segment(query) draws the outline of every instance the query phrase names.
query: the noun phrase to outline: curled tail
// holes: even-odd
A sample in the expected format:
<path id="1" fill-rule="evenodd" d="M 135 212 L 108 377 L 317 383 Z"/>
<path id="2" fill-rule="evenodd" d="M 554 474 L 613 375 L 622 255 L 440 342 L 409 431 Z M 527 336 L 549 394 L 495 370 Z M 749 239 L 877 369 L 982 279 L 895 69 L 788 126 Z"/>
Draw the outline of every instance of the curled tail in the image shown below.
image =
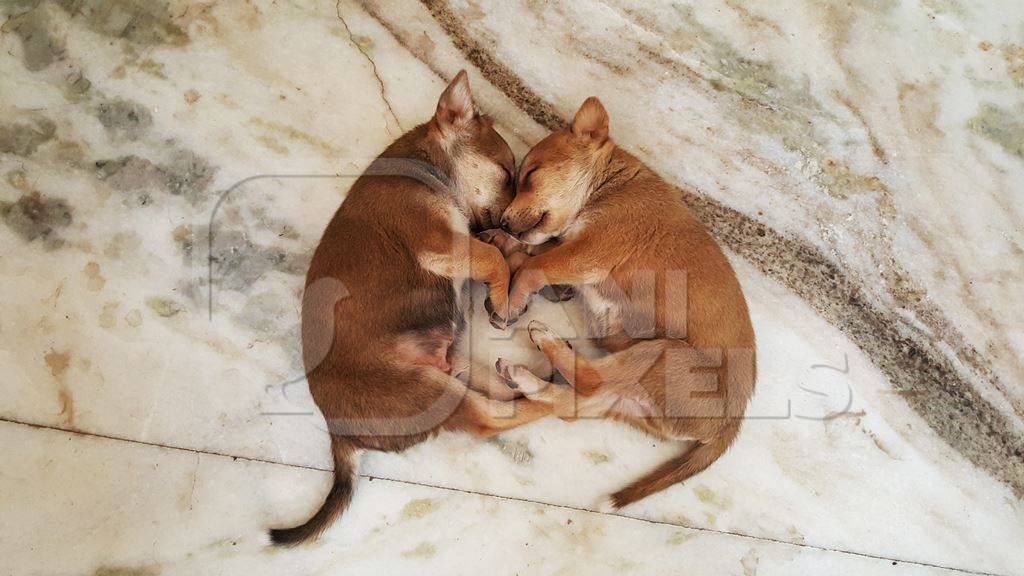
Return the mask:
<path id="1" fill-rule="evenodd" d="M 610 496 L 611 504 L 616 508 L 620 508 L 679 483 L 704 470 L 717 460 L 728 448 L 737 435 L 739 425 L 724 430 L 719 436 L 708 442 L 698 444 L 684 453 L 666 462 L 623 489 Z"/>
<path id="2" fill-rule="evenodd" d="M 354 487 L 355 476 L 354 447 L 342 437 L 331 435 L 334 463 L 334 481 L 322 507 L 304 524 L 291 528 L 270 530 L 270 537 L 272 544 L 280 546 L 292 546 L 312 541 L 343 512 L 351 500 Z"/>

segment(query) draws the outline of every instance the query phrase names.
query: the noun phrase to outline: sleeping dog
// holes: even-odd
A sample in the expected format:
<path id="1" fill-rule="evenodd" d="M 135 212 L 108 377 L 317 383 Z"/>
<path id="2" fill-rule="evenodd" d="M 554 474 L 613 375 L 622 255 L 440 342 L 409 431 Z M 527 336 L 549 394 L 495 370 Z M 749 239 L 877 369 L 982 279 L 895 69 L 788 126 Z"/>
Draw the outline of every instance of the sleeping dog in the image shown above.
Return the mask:
<path id="1" fill-rule="evenodd" d="M 335 479 L 322 507 L 307 522 L 292 528 L 271 530 L 271 541 L 288 546 L 313 539 L 342 512 L 352 497 L 357 453 L 362 450 L 399 451 L 423 441 L 443 428 L 487 437 L 550 413 L 549 406 L 516 396 L 492 369 L 471 371 L 468 383 L 451 375 L 453 366 L 467 363 L 452 351 L 464 323 L 464 307 L 458 302 L 464 280 L 472 279 L 488 285 L 488 307 L 500 316 L 506 315 L 509 270 L 499 249 L 472 236 L 472 232 L 493 227 L 512 196 L 513 153 L 488 120 L 475 112 L 465 71 L 461 71 L 441 95 L 433 118 L 408 132 L 388 147 L 353 186 L 326 229 L 311 261 L 302 308 L 303 353 L 310 390 L 329 427 Z"/>
<path id="2" fill-rule="evenodd" d="M 500 360 L 496 366 L 508 383 L 536 401 L 547 403 L 560 415 L 605 416 L 621 420 L 661 439 L 697 442 L 690 448 L 610 497 L 610 506 L 620 508 L 701 472 L 715 461 L 735 439 L 755 382 L 754 333 L 741 287 L 723 252 L 700 223 L 696 221 L 674 189 L 609 138 L 609 118 L 599 99 L 590 98 L 578 109 L 570 128 L 550 135 L 531 149 L 520 166 L 514 199 L 502 215 L 501 227 L 533 252 L 509 259 L 518 267 L 509 292 L 507 324 L 516 322 L 531 294 L 549 285 L 574 285 L 586 310 L 588 333 L 609 354 L 592 360 L 578 354 L 545 324 L 535 321 L 528 324 L 531 338 L 575 389 L 550 384 L 523 366 Z"/>

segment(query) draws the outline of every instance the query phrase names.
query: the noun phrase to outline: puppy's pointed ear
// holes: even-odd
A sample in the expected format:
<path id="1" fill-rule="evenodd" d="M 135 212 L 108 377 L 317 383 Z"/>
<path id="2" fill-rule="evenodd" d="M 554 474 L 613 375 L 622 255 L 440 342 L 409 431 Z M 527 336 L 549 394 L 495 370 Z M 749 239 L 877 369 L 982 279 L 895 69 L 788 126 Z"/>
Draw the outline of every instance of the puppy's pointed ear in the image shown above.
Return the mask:
<path id="1" fill-rule="evenodd" d="M 588 97 L 574 116 L 571 129 L 574 135 L 580 138 L 585 139 L 595 144 L 601 144 L 608 138 L 609 120 L 608 114 L 599 100 L 595 97 Z"/>
<path id="2" fill-rule="evenodd" d="M 465 70 L 461 70 L 456 76 L 442 94 L 438 103 L 435 117 L 441 126 L 450 126 L 471 119 L 474 114 L 473 103 L 467 74 Z"/>

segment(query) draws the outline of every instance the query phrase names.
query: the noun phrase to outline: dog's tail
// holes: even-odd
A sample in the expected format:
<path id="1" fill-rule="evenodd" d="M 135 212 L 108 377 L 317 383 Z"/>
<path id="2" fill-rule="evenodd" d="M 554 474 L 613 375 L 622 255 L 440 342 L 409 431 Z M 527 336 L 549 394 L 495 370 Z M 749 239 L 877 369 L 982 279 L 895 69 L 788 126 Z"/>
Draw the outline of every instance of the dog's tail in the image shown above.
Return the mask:
<path id="1" fill-rule="evenodd" d="M 291 546 L 313 541 L 328 526 L 339 517 L 351 500 L 353 494 L 356 471 L 356 466 L 354 461 L 355 447 L 343 438 L 332 434 L 331 437 L 334 462 L 334 477 L 333 484 L 322 507 L 304 524 L 291 528 L 270 530 L 270 537 L 272 544 L 280 546 Z"/>
<path id="2" fill-rule="evenodd" d="M 717 460 L 728 448 L 738 434 L 739 426 L 729 426 L 716 437 L 709 441 L 700 443 L 678 456 L 668 461 L 623 489 L 610 495 L 610 504 L 616 508 L 620 508 L 679 483 L 704 470 Z"/>

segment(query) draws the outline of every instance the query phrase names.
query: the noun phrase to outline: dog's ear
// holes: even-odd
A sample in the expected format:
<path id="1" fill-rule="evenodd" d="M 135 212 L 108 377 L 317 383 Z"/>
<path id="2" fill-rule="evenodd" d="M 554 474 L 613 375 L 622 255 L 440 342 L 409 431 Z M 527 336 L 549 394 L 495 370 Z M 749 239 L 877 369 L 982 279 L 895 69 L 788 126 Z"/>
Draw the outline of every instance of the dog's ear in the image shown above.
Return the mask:
<path id="1" fill-rule="evenodd" d="M 473 118 L 474 113 L 473 103 L 467 73 L 461 69 L 442 94 L 438 102 L 435 118 L 442 127 L 454 125 Z"/>
<path id="2" fill-rule="evenodd" d="M 574 116 L 571 129 L 574 135 L 598 145 L 603 143 L 608 138 L 609 120 L 608 114 L 597 97 L 588 97 Z"/>

